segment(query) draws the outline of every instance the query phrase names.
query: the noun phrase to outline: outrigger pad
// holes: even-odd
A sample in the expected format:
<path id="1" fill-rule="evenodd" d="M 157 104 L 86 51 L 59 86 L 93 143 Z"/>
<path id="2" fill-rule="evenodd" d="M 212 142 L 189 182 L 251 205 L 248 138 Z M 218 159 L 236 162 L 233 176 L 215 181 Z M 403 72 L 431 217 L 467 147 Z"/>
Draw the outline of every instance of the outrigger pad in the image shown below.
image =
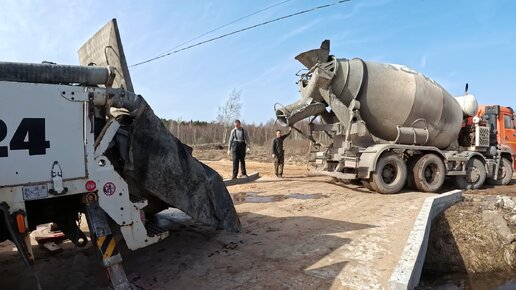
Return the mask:
<path id="1" fill-rule="evenodd" d="M 192 149 L 173 136 L 158 117 L 154 113 L 147 103 L 130 125 L 128 155 L 125 162 L 122 175 L 128 183 L 131 194 L 149 199 L 149 205 L 145 208 L 146 214 L 153 214 L 169 206 L 179 209 L 201 223 L 234 232 L 240 231 L 241 225 L 230 195 L 221 177 L 216 171 L 194 158 L 191 153 Z"/>

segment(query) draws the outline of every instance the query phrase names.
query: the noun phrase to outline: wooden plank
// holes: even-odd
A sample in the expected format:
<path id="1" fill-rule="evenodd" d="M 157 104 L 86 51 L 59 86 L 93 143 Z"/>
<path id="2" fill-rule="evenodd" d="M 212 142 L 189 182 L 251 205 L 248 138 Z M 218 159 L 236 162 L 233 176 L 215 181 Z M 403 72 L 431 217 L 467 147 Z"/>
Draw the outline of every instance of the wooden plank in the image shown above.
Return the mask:
<path id="1" fill-rule="evenodd" d="M 58 253 L 63 251 L 63 249 L 58 245 L 54 242 L 47 242 L 39 245 L 43 248 L 51 253 Z"/>
<path id="2" fill-rule="evenodd" d="M 39 235 L 35 237 L 36 242 L 41 245 L 49 242 L 54 242 L 59 243 L 67 239 L 65 235 L 61 232 L 53 233 L 46 233 L 38 232 L 35 234 Z"/>
<path id="3" fill-rule="evenodd" d="M 223 183 L 227 186 L 235 185 L 238 184 L 242 184 L 254 181 L 260 178 L 259 173 L 260 172 L 255 172 L 251 174 L 246 178 L 229 179 L 225 179 Z"/>

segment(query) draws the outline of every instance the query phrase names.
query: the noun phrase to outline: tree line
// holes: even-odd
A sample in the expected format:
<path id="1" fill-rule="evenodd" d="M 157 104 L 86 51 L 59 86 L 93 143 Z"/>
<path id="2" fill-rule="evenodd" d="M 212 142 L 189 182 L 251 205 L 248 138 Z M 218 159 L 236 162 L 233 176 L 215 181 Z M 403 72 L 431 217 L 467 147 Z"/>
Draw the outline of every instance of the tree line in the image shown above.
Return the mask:
<path id="1" fill-rule="evenodd" d="M 186 144 L 193 146 L 205 144 L 226 144 L 228 137 L 228 133 L 232 127 L 220 123 L 216 121 L 209 122 L 192 120 L 188 121 L 178 120 L 172 120 L 162 119 L 162 121 L 172 134 Z M 247 123 L 243 122 L 242 126 L 249 134 L 252 144 L 257 145 L 265 145 L 271 143 L 275 136 L 275 132 L 279 129 L 286 133 L 288 129 L 280 126 L 274 122 L 276 121 L 272 119 L 258 124 L 252 123 Z M 307 140 L 294 129 L 290 138 L 293 140 Z M 295 127 L 305 132 L 308 130 L 308 122 L 302 122 L 297 123 Z"/>
<path id="2" fill-rule="evenodd" d="M 226 144 L 235 119 L 239 119 L 242 106 L 240 98 L 242 93 L 240 90 L 233 89 L 224 104 L 218 108 L 216 120 L 211 122 L 195 120 L 185 121 L 180 119 L 176 120 L 161 119 L 170 132 L 184 143 L 192 146 L 208 144 Z M 280 126 L 272 119 L 258 124 L 242 122 L 242 126 L 248 132 L 252 145 L 263 145 L 270 144 L 275 136 L 275 132 L 279 129 L 286 133 L 287 129 Z M 303 132 L 308 132 L 309 122 L 307 119 L 296 124 L 296 127 Z M 290 140 L 307 140 L 303 135 L 293 129 Z"/>

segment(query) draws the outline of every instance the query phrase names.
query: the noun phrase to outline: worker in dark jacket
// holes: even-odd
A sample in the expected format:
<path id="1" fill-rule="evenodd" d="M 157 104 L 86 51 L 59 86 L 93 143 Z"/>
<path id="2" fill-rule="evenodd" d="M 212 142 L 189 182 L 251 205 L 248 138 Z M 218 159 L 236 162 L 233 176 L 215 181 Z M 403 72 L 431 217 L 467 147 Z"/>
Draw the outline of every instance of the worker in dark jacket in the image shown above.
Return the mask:
<path id="1" fill-rule="evenodd" d="M 275 172 L 276 176 L 281 178 L 283 173 L 284 161 L 284 154 L 283 143 L 284 139 L 290 135 L 291 133 L 291 128 L 289 128 L 289 132 L 285 135 L 282 135 L 282 134 L 281 130 L 277 130 L 276 133 L 276 138 L 273 139 L 272 146 L 272 157 L 274 158 Z"/>
<path id="2" fill-rule="evenodd" d="M 234 121 L 235 128 L 231 132 L 228 147 L 228 155 L 232 153 L 233 161 L 233 170 L 232 179 L 236 179 L 238 174 L 238 168 L 240 162 L 241 168 L 242 177 L 247 178 L 246 168 L 245 161 L 246 152 L 249 152 L 250 148 L 250 141 L 249 137 L 248 132 L 241 127 L 241 123 L 238 119 Z"/>

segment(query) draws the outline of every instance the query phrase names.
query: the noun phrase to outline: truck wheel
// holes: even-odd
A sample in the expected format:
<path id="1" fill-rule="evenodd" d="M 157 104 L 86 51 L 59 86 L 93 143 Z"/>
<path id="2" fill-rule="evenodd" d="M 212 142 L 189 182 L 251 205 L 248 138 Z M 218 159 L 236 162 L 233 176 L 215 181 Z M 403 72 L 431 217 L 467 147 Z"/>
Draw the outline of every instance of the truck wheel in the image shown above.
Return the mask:
<path id="1" fill-rule="evenodd" d="M 439 190 L 442 186 L 445 180 L 445 167 L 443 162 L 441 158 L 434 154 L 426 154 L 418 160 L 414 166 L 412 171 L 412 175 L 414 178 L 414 183 L 418 190 L 425 192 L 435 192 Z"/>
<path id="2" fill-rule="evenodd" d="M 483 162 L 476 158 L 472 158 L 467 162 L 466 169 L 466 176 L 456 176 L 456 182 L 460 189 L 476 189 L 480 188 L 483 184 L 486 178 L 486 170 Z"/>
<path id="3" fill-rule="evenodd" d="M 372 187 L 378 192 L 384 194 L 390 194 L 397 193 L 404 187 L 407 177 L 407 168 L 405 162 L 399 157 L 395 154 L 388 154 L 381 156 L 379 160 L 376 165 L 376 169 L 371 175 L 372 183 Z"/>
<path id="4" fill-rule="evenodd" d="M 489 178 L 487 179 L 487 183 L 491 185 L 507 185 L 512 179 L 513 171 L 513 167 L 510 161 L 506 158 L 502 157 L 498 172 L 498 179 L 494 180 L 495 179 Z"/>
<path id="5" fill-rule="evenodd" d="M 410 158 L 409 158 L 407 162 L 406 161 L 407 169 L 407 179 L 406 183 L 405 188 L 411 190 L 416 190 L 417 188 L 415 184 L 414 179 L 413 170 L 416 163 L 419 159 L 422 156 L 414 156 Z"/>

